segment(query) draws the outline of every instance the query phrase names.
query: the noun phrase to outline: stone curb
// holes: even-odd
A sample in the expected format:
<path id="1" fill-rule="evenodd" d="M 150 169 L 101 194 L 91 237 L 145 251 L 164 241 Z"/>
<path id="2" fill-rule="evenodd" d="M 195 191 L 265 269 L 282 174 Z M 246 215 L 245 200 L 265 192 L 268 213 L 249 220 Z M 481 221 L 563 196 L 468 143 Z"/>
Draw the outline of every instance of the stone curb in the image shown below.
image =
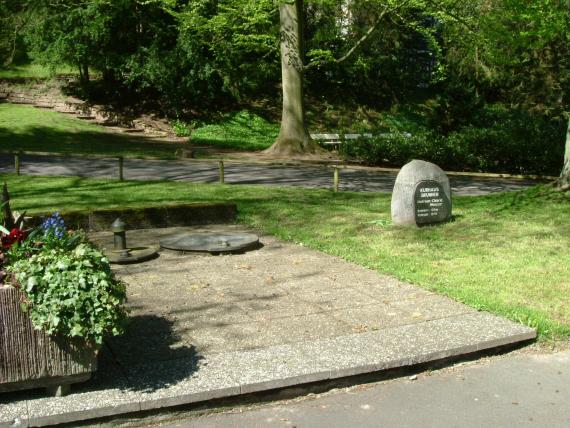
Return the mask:
<path id="1" fill-rule="evenodd" d="M 187 204 L 158 207 L 132 208 L 69 212 L 60 212 L 66 224 L 75 228 L 79 228 L 93 232 L 110 230 L 111 223 L 119 217 L 126 222 L 129 230 L 136 229 L 148 229 L 226 223 L 233 222 L 237 215 L 237 205 L 233 203 L 199 203 L 195 204 Z M 33 214 L 34 222 L 39 224 L 43 218 L 49 217 L 51 214 Z"/>
<path id="2" fill-rule="evenodd" d="M 145 390 L 145 375 L 159 376 L 162 370 L 175 371 L 194 363 L 178 360 L 149 364 L 127 373 L 128 385 L 121 390 L 107 390 L 73 394 L 62 398 L 40 398 L 0 406 L 0 427 L 44 426 L 77 422 L 196 403 L 340 378 L 398 368 L 465 355 L 493 348 L 536 339 L 536 331 L 488 313 L 474 312 L 425 322 L 312 342 L 305 342 L 230 353 L 206 355 L 189 377 L 175 384 L 153 390 Z M 17 417 L 20 425 L 12 424 Z"/>

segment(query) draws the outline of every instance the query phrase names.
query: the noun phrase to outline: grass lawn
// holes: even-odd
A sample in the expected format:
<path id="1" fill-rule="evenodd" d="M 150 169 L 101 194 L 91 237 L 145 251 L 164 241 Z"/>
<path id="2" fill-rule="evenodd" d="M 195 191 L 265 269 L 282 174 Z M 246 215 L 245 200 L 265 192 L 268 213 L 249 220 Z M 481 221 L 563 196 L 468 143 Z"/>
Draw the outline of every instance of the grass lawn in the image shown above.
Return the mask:
<path id="1" fill-rule="evenodd" d="M 499 314 L 537 328 L 542 339 L 562 339 L 570 336 L 570 195 L 557 193 L 546 187 L 538 187 L 522 192 L 476 197 L 455 197 L 454 202 L 455 221 L 447 224 L 419 229 L 394 227 L 390 222 L 390 195 L 375 193 L 333 193 L 327 190 L 231 185 L 215 185 L 168 182 L 123 182 L 77 178 L 51 178 L 5 175 L 0 178 L 8 182 L 12 196 L 14 208 L 31 212 L 42 212 L 128 206 L 135 207 L 206 201 L 235 201 L 238 205 L 240 222 L 291 241 L 332 254 L 448 296 L 477 308 Z"/>
<path id="2" fill-rule="evenodd" d="M 181 144 L 161 142 L 141 136 L 135 136 L 112 133 L 105 128 L 65 114 L 43 109 L 38 109 L 31 106 L 2 103 L 0 107 L 0 150 L 14 150 L 54 152 L 66 153 L 135 156 L 152 156 L 166 158 L 174 158 L 175 151 Z"/>
<path id="3" fill-rule="evenodd" d="M 30 79 L 45 79 L 50 78 L 56 75 L 77 75 L 78 71 L 74 68 L 69 66 L 60 66 L 55 70 L 51 70 L 47 67 L 43 66 L 39 64 L 27 63 L 28 64 L 14 65 L 7 67 L 0 67 L 0 78 L 9 79 L 23 79 L 21 78 Z"/>
<path id="4" fill-rule="evenodd" d="M 200 144 L 213 145 L 224 148 L 248 151 L 258 151 L 268 148 L 275 140 L 279 132 L 279 124 L 270 122 L 255 114 L 244 110 L 239 112 L 228 115 L 216 123 L 204 125 L 196 128 L 192 133 L 192 140 L 193 144 Z"/>
<path id="5" fill-rule="evenodd" d="M 69 115 L 26 105 L 0 103 L 0 150 L 19 150 L 68 153 L 134 156 L 144 156 L 164 158 L 173 158 L 177 147 L 189 147 L 179 143 L 161 142 L 144 136 L 112 133 L 102 126 L 90 123 Z M 279 131 L 279 125 L 267 122 L 262 118 L 246 111 L 242 111 L 228 116 L 214 124 L 201 125 L 192 132 L 192 145 L 210 145 L 238 150 L 252 151 L 263 150 L 273 143 Z"/>

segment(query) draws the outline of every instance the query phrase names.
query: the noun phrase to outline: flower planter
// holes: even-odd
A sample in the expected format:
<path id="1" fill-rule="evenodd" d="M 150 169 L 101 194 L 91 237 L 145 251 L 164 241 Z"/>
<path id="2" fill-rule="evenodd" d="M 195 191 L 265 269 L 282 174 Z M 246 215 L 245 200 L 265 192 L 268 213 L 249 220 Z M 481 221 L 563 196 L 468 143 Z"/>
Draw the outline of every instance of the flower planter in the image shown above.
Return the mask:
<path id="1" fill-rule="evenodd" d="M 42 387 L 47 388 L 49 392 L 55 395 L 62 395 L 68 392 L 71 384 L 86 381 L 97 368 L 97 347 L 82 340 L 59 337 L 51 337 L 40 331 L 35 330 L 26 313 L 21 310 L 20 305 L 23 295 L 19 290 L 12 288 L 0 288 L 0 392 L 4 392 Z"/>

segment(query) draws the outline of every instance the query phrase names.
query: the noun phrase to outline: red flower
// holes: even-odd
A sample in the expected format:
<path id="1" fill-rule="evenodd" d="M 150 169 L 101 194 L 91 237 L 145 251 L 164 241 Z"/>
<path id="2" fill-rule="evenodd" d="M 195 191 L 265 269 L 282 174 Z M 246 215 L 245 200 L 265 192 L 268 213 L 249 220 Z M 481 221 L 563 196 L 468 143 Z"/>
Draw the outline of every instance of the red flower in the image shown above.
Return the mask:
<path id="1" fill-rule="evenodd" d="M 7 249 L 11 248 L 13 244 L 17 242 L 19 243 L 26 239 L 27 233 L 19 229 L 15 228 L 11 230 L 9 235 L 4 236 L 0 239 L 2 248 Z"/>

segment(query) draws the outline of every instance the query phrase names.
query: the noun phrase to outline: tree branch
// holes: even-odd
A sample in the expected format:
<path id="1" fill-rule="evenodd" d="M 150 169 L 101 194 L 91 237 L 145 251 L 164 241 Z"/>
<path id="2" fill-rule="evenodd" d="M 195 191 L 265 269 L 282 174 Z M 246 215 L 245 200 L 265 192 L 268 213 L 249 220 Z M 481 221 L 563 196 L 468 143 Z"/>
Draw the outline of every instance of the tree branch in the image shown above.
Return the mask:
<path id="1" fill-rule="evenodd" d="M 312 68 L 316 66 L 322 65 L 326 63 L 331 63 L 338 64 L 346 60 L 351 57 L 354 53 L 374 32 L 377 29 L 378 25 L 387 14 L 395 11 L 404 7 L 411 0 L 406 0 L 401 2 L 398 6 L 390 8 L 388 5 L 385 5 L 383 10 L 374 21 L 374 22 L 368 29 L 342 57 L 328 61 L 324 61 L 324 60 L 312 62 L 304 66 L 304 69 L 307 70 Z"/>

